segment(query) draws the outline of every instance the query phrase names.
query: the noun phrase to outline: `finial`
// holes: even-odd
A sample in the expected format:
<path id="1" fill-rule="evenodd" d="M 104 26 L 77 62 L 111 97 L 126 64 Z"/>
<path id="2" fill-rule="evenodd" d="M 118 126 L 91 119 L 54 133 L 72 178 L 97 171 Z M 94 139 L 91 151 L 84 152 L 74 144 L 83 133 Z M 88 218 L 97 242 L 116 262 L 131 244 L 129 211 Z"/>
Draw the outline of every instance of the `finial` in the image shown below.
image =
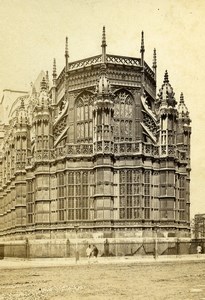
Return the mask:
<path id="1" fill-rule="evenodd" d="M 102 63 L 105 64 L 106 62 L 106 45 L 107 47 L 106 42 L 106 37 L 105 30 L 105 26 L 103 26 L 102 41 L 102 46 L 101 44 L 102 50 Z"/>
<path id="2" fill-rule="evenodd" d="M 66 35 L 65 49 L 65 70 L 67 74 L 68 68 L 68 60 L 69 56 L 68 49 L 68 38 Z"/>
<path id="3" fill-rule="evenodd" d="M 104 47 L 108 46 L 106 44 L 106 39 L 105 26 L 103 26 L 102 40 L 102 45 L 100 46 Z"/>
<path id="4" fill-rule="evenodd" d="M 54 57 L 53 64 L 53 74 L 52 72 L 53 80 L 53 85 L 57 84 L 56 83 L 56 79 L 57 75 L 56 70 L 56 60 Z"/>
<path id="5" fill-rule="evenodd" d="M 181 91 L 180 98 L 180 104 L 184 103 L 184 96 L 182 92 Z"/>
<path id="6" fill-rule="evenodd" d="M 65 49 L 65 56 L 68 57 L 69 56 L 68 51 L 68 38 L 66 35 Z"/>
<path id="7" fill-rule="evenodd" d="M 24 103 L 24 99 L 22 97 L 21 99 L 21 103 L 20 107 L 24 109 L 25 107 Z"/>
<path id="8" fill-rule="evenodd" d="M 153 53 L 153 69 L 156 69 L 157 65 L 156 51 L 155 47 Z"/>
<path id="9" fill-rule="evenodd" d="M 52 73 L 53 77 L 57 75 L 56 72 L 56 59 L 54 57 L 53 64 L 53 75 Z"/>
<path id="10" fill-rule="evenodd" d="M 166 69 L 164 77 L 164 83 L 169 83 L 168 71 Z"/>
<path id="11" fill-rule="evenodd" d="M 142 74 L 141 84 L 142 86 L 142 94 L 144 90 L 144 84 L 145 80 L 144 73 L 144 54 L 145 50 L 144 43 L 144 33 L 142 30 L 141 37 L 141 47 L 140 51 L 141 55 L 141 62 L 142 72 L 141 70 Z"/>
<path id="12" fill-rule="evenodd" d="M 47 88 L 47 84 L 44 76 L 43 78 L 40 85 L 41 87 L 41 91 L 45 91 Z"/>
<path id="13" fill-rule="evenodd" d="M 142 30 L 141 37 L 141 46 L 140 53 L 144 53 L 145 52 L 144 41 L 144 33 Z"/>
<path id="14" fill-rule="evenodd" d="M 46 78 L 47 88 L 49 91 L 49 75 L 47 70 L 46 72 Z"/>

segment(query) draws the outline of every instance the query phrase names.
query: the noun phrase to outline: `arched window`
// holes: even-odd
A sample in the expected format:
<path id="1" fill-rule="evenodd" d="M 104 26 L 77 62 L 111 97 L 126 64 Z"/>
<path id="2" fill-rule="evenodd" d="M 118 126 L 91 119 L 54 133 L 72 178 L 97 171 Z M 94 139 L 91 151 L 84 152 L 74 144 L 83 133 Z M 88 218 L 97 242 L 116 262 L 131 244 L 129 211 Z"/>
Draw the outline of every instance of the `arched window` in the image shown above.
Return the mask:
<path id="1" fill-rule="evenodd" d="M 119 196 L 120 200 L 119 205 L 119 218 L 122 219 L 138 219 L 142 218 L 142 186 L 141 173 L 137 170 L 131 170 L 127 169 L 129 170 L 120 170 L 119 175 Z"/>
<path id="2" fill-rule="evenodd" d="M 76 142 L 92 142 L 93 133 L 92 112 L 92 95 L 88 93 L 85 93 L 81 95 L 76 99 L 75 108 L 75 138 Z"/>
<path id="3" fill-rule="evenodd" d="M 90 186 L 89 179 L 89 173 L 85 171 L 80 171 L 76 172 L 68 172 L 68 200 L 67 204 L 68 212 L 68 220 L 88 220 L 89 218 L 90 201 L 89 190 Z"/>
<path id="4" fill-rule="evenodd" d="M 114 136 L 115 141 L 131 141 L 133 137 L 133 132 L 132 127 L 133 129 L 134 111 L 134 102 L 132 96 L 126 91 L 121 91 L 116 94 L 116 96 L 114 100 Z"/>

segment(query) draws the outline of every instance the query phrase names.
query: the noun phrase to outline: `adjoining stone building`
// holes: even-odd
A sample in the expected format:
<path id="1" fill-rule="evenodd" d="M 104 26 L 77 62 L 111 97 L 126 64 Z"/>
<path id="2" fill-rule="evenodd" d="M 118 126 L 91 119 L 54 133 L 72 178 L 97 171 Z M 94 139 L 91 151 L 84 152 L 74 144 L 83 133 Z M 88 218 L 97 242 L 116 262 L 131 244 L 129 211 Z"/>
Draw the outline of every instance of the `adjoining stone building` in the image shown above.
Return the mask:
<path id="1" fill-rule="evenodd" d="M 102 54 L 73 62 L 69 61 L 67 37 L 65 53 L 65 67 L 57 77 L 55 59 L 53 64 L 52 87 L 49 82 L 48 73 L 41 80 L 40 89 L 34 83 L 30 92 L 17 98 L 11 107 L 6 121 L 0 124 L 1 128 L 0 145 L 1 149 L 0 166 L 0 235 L 2 241 L 61 239 L 72 241 L 78 229 L 79 239 L 86 241 L 98 241 L 103 243 L 106 238 L 112 240 L 122 239 L 126 242 L 132 239 L 152 237 L 154 229 L 158 228 L 161 237 L 190 237 L 190 197 L 189 193 L 190 175 L 190 137 L 191 131 L 189 114 L 182 93 L 177 105 L 177 102 L 166 71 L 158 96 L 156 96 L 156 78 L 157 70 L 156 53 L 154 49 L 153 68 L 149 67 L 144 59 L 144 37 L 142 32 L 140 58 L 119 56 L 106 53 L 106 44 L 105 29 L 103 29 L 102 46 Z"/>
<path id="2" fill-rule="evenodd" d="M 194 229 L 193 227 L 194 234 L 194 238 L 196 239 L 200 239 L 205 238 L 205 214 L 203 213 L 199 214 L 196 214 L 194 217 Z"/>

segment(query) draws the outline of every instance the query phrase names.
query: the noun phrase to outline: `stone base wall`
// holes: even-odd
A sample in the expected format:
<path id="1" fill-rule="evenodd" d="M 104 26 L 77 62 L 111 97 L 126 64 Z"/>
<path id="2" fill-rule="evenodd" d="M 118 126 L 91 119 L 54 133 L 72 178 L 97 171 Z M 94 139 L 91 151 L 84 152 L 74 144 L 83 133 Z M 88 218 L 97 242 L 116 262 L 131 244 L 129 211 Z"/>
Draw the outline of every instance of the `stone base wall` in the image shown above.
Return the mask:
<path id="1" fill-rule="evenodd" d="M 99 250 L 99 256 L 120 256 L 143 255 L 153 255 L 157 252 L 159 255 L 180 254 L 196 253 L 197 240 L 194 245 L 190 238 L 190 234 L 189 230 L 183 229 L 179 230 L 152 229 L 153 228 L 147 229 L 119 229 L 113 230 L 109 229 L 95 230 L 91 229 L 85 231 L 85 229 L 79 228 L 76 233 L 73 229 L 55 230 L 38 230 L 28 233 L 22 233 L 4 236 L 0 240 L 0 257 L 23 257 L 27 258 L 48 257 L 75 257 L 76 253 L 81 257 L 86 257 L 86 246 L 95 244 Z M 201 248 L 205 248 L 204 243 Z"/>
<path id="2" fill-rule="evenodd" d="M 86 249 L 90 243 L 90 245 L 96 245 L 99 251 L 99 256 L 130 256 L 155 255 L 157 250 L 157 255 L 169 255 L 192 254 L 196 253 L 196 248 L 199 243 L 202 247 L 202 252 L 205 252 L 205 240 L 195 241 L 190 239 L 162 238 L 157 238 L 157 240 L 153 238 L 148 238 L 144 239 L 140 238 L 108 239 L 82 239 L 79 238 L 75 239 L 58 239 L 54 240 L 44 239 L 38 239 L 14 241 L 5 241 L 0 244 L 0 256 L 3 257 L 37 258 L 53 258 L 57 257 L 62 258 L 76 257 L 76 252 L 79 257 L 86 257 Z"/>

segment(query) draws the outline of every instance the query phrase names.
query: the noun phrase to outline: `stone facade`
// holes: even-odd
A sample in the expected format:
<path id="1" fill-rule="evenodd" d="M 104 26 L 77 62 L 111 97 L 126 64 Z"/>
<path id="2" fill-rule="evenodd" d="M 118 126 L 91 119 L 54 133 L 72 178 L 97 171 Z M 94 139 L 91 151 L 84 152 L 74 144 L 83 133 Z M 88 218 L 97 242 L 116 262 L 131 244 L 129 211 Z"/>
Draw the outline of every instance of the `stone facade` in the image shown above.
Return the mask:
<path id="1" fill-rule="evenodd" d="M 196 214 L 194 217 L 194 229 L 193 227 L 194 235 L 195 239 L 200 239 L 205 238 L 205 214 Z"/>
<path id="2" fill-rule="evenodd" d="M 77 233 L 83 239 L 128 239 L 154 236 L 155 229 L 164 237 L 188 237 L 190 232 L 190 203 L 189 194 L 190 172 L 190 136 L 191 132 L 189 115 L 182 93 L 178 105 L 166 70 L 163 84 L 156 97 L 156 54 L 154 50 L 153 69 L 149 67 L 144 60 L 144 38 L 142 33 L 141 50 L 141 58 L 135 58 L 106 54 L 105 30 L 103 29 L 102 54 L 75 62 L 69 62 L 66 38 L 65 67 L 57 77 L 55 59 L 53 70 L 53 82 L 50 88 L 48 74 L 42 79 L 40 91 L 33 85 L 31 92 L 17 98 L 15 106 L 11 110 L 8 123 L 1 124 L 0 191 L 0 237 L 5 240 L 32 239 L 73 239 Z"/>

